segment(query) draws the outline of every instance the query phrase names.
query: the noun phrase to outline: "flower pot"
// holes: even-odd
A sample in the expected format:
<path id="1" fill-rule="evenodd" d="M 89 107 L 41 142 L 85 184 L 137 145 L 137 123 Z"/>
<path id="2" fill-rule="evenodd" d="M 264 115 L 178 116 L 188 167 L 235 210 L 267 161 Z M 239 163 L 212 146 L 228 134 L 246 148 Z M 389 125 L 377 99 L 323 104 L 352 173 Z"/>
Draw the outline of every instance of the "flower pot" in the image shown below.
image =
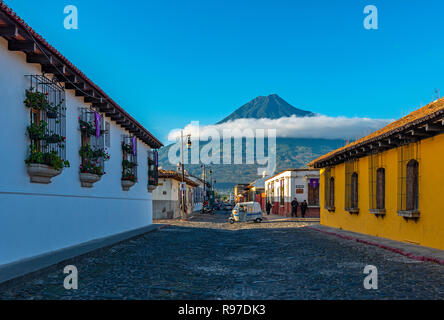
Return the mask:
<path id="1" fill-rule="evenodd" d="M 29 164 L 27 167 L 27 172 L 30 177 L 30 182 L 32 183 L 36 183 L 47 184 L 51 183 L 51 178 L 52 178 L 60 174 L 61 174 L 62 170 L 56 170 L 54 169 L 50 166 L 42 164 Z"/>
<path id="2" fill-rule="evenodd" d="M 57 111 L 47 111 L 46 116 L 47 114 L 47 118 L 51 119 L 55 119 L 59 116 L 58 115 Z"/>
<path id="3" fill-rule="evenodd" d="M 87 188 L 92 188 L 94 183 L 100 180 L 101 179 L 101 175 L 99 175 L 88 173 L 80 173 L 79 176 L 81 182 L 81 186 Z"/>
<path id="4" fill-rule="evenodd" d="M 122 183 L 122 187 L 124 191 L 129 191 L 130 188 L 135 185 L 135 182 L 130 180 L 122 180 L 121 183 Z"/>

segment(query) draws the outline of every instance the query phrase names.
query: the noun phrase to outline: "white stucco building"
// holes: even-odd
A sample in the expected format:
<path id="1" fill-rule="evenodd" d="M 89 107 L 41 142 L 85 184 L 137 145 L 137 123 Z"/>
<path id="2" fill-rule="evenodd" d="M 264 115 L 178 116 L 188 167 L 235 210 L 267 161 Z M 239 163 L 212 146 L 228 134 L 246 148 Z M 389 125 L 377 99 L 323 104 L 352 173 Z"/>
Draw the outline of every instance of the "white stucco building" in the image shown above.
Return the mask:
<path id="1" fill-rule="evenodd" d="M 291 216 L 291 202 L 295 197 L 300 204 L 306 199 L 308 206 L 306 217 L 319 217 L 319 175 L 320 177 L 319 170 L 301 168 L 303 169 L 291 169 L 285 170 L 265 180 L 265 191 L 266 201 L 270 201 L 273 205 L 272 212 L 283 216 Z"/>
<path id="2" fill-rule="evenodd" d="M 153 192 L 153 219 L 166 219 L 181 218 L 181 209 L 180 205 L 182 201 L 181 198 L 180 185 L 182 181 L 182 176 L 180 172 L 169 170 L 165 170 L 159 169 L 158 186 Z M 197 177 L 186 173 L 184 179 L 186 186 L 186 190 L 184 194 L 185 207 L 187 215 L 202 209 L 204 197 L 204 184 L 202 180 Z"/>
<path id="3" fill-rule="evenodd" d="M 3 123 L 0 127 L 0 148 L 3 153 L 0 162 L 3 169 L 0 184 L 0 266 L 100 238 L 143 227 L 152 224 L 152 197 L 151 192 L 155 185 L 156 155 L 150 151 L 159 148 L 162 144 L 71 63 L 21 20 L 4 4 L 0 3 L 0 113 Z M 59 104 L 55 118 L 50 117 L 49 109 L 35 109 L 25 105 L 26 91 L 32 88 L 34 93 L 39 92 L 45 94 L 50 103 Z M 90 158 L 79 155 L 81 147 L 104 148 L 110 157 L 106 162 L 102 153 L 92 165 Z M 45 136 L 32 139 L 27 131 L 29 126 L 37 127 L 46 122 Z M 57 160 L 68 160 L 71 167 L 65 167 L 60 174 L 52 177 L 55 168 L 44 164 L 57 162 Z M 93 131 L 81 130 L 81 119 L 93 126 Z M 35 146 L 36 156 L 30 160 L 30 145 Z M 100 174 L 81 175 L 83 170 Z M 129 148 L 124 151 L 122 143 Z"/>

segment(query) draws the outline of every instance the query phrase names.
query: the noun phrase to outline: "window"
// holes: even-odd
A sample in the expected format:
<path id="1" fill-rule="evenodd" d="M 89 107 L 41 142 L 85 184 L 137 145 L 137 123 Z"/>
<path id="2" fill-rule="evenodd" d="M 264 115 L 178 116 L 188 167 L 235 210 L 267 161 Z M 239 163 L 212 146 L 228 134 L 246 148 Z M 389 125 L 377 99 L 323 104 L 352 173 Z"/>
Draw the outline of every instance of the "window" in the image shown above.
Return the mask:
<path id="1" fill-rule="evenodd" d="M 309 179 L 308 188 L 308 205 L 313 206 L 319 206 L 319 179 Z"/>
<path id="2" fill-rule="evenodd" d="M 150 186 L 154 187 L 158 185 L 158 151 L 156 150 L 149 150 L 148 153 L 148 186 Z"/>
<path id="3" fill-rule="evenodd" d="M 109 159 L 109 156 L 105 149 L 105 124 L 103 116 L 93 110 L 86 108 L 80 108 L 79 125 L 79 129 L 81 133 L 81 147 L 80 151 L 81 161 L 80 173 L 87 173 L 99 175 L 103 175 L 105 172 L 105 161 Z"/>
<path id="4" fill-rule="evenodd" d="M 358 178 L 358 160 L 350 160 L 345 163 L 345 210 L 351 213 L 359 213 L 358 198 L 358 191 L 359 187 Z"/>
<path id="5" fill-rule="evenodd" d="M 324 177 L 324 182 L 325 180 L 324 187 L 324 199 L 325 203 L 324 205 L 325 209 L 326 209 L 330 211 L 334 211 L 335 207 L 335 196 L 334 198 L 335 189 L 334 168 L 328 168 L 325 170 Z"/>
<path id="6" fill-rule="evenodd" d="M 407 166 L 406 175 L 406 210 L 418 210 L 418 196 L 419 186 L 418 182 L 419 170 L 419 163 L 413 159 L 408 162 Z"/>
<path id="7" fill-rule="evenodd" d="M 329 196 L 330 206 L 333 210 L 335 207 L 335 181 L 334 177 L 331 177 L 330 180 L 330 185 Z"/>
<path id="8" fill-rule="evenodd" d="M 124 135 L 122 138 L 122 180 L 137 182 L 137 167 L 138 166 L 137 159 L 137 140 L 135 136 L 128 136 Z"/>
<path id="9" fill-rule="evenodd" d="M 284 179 L 281 179 L 280 182 L 280 191 L 279 189 L 280 195 L 280 205 L 284 205 Z"/>
<path id="10" fill-rule="evenodd" d="M 377 214 L 385 214 L 385 170 L 384 166 L 382 153 L 372 153 L 369 158 L 369 209 L 370 213 Z"/>
<path id="11" fill-rule="evenodd" d="M 420 153 L 420 142 L 415 143 L 411 143 L 398 148 L 398 215 L 408 218 L 415 218 L 419 217 L 419 196 L 420 180 L 419 165 L 420 161 L 419 157 Z"/>
<path id="12" fill-rule="evenodd" d="M 376 194 L 376 209 L 382 210 L 385 209 L 385 169 L 380 167 L 377 171 L 377 175 Z"/>
<path id="13" fill-rule="evenodd" d="M 29 108 L 30 114 L 30 125 L 28 128 L 28 134 L 31 141 L 30 149 L 39 154 L 46 160 L 50 154 L 64 160 L 66 159 L 65 136 L 66 138 L 66 113 L 65 90 L 58 83 L 42 75 L 30 75 L 25 77 L 30 80 L 30 88 L 26 90 L 26 98 L 24 102 L 25 106 Z"/>

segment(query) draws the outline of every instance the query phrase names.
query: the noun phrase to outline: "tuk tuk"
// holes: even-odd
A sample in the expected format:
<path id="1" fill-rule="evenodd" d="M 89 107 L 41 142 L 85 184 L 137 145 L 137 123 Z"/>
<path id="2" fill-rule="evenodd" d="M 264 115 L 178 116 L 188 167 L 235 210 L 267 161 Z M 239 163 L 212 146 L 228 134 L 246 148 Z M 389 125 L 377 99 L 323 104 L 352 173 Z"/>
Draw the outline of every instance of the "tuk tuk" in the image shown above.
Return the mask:
<path id="1" fill-rule="evenodd" d="M 229 221 L 231 224 L 235 222 L 246 222 L 253 221 L 256 223 L 262 222 L 262 211 L 259 202 L 244 202 L 236 204 L 236 205 L 232 211 L 230 218 L 229 216 Z"/>

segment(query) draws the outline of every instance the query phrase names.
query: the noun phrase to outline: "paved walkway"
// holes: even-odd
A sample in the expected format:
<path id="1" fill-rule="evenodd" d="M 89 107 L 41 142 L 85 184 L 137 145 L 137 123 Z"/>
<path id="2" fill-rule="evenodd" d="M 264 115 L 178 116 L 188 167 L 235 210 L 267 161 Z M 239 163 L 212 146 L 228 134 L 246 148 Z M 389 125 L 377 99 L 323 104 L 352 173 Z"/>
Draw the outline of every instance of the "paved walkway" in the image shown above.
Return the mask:
<path id="1" fill-rule="evenodd" d="M 79 289 L 73 292 L 63 288 L 64 270 L 49 273 L 5 291 L 0 291 L 0 299 L 444 299 L 444 267 L 436 263 L 417 261 L 390 251 L 333 236 L 308 228 L 317 225 L 309 222 L 275 221 L 260 223 L 227 223 L 227 213 L 217 213 L 213 215 L 200 215 L 189 221 L 172 221 L 169 227 L 114 246 L 95 256 L 89 256 L 75 262 L 79 272 Z M 366 265 L 375 265 L 378 271 L 378 290 L 366 290 L 362 284 L 366 275 L 362 273 Z"/>

